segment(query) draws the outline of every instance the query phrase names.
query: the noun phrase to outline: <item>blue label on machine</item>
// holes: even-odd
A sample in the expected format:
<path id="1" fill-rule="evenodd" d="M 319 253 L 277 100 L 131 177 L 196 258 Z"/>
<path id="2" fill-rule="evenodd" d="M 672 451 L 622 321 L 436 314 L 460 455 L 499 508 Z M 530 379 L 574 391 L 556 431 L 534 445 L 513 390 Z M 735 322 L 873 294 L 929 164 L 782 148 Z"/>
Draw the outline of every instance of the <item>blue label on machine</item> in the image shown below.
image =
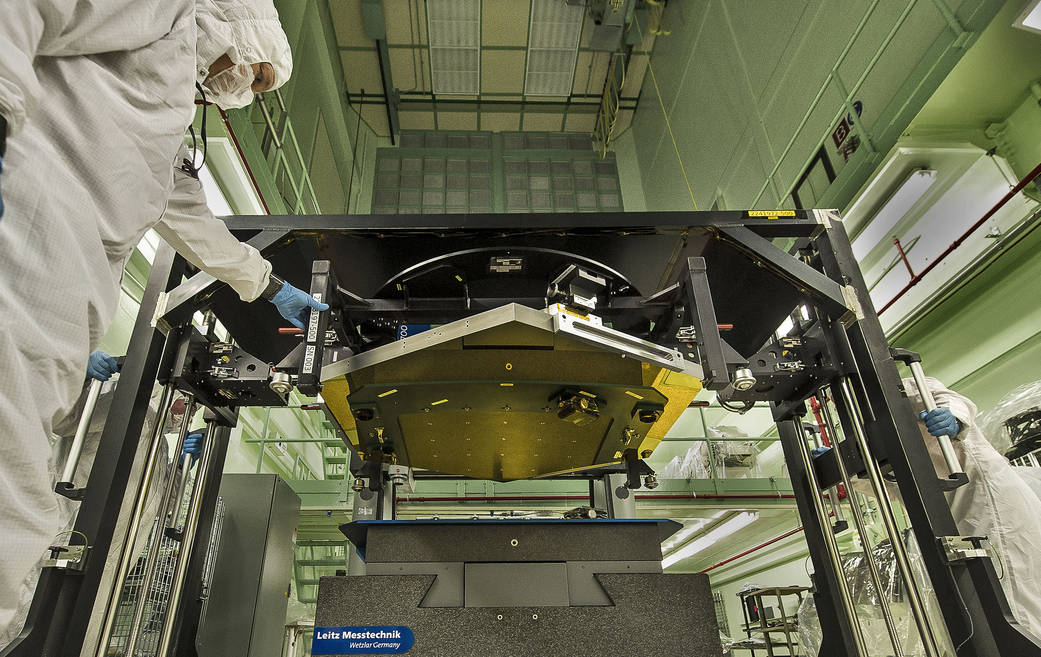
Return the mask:
<path id="1" fill-rule="evenodd" d="M 414 644 L 414 635 L 409 628 L 402 626 L 360 626 L 356 627 L 316 627 L 314 631 L 311 653 L 315 655 L 369 654 L 399 654 L 408 652 Z"/>
<path id="2" fill-rule="evenodd" d="M 403 339 L 430 330 L 433 326 L 430 324 L 403 324 L 398 326 L 398 339 Z"/>

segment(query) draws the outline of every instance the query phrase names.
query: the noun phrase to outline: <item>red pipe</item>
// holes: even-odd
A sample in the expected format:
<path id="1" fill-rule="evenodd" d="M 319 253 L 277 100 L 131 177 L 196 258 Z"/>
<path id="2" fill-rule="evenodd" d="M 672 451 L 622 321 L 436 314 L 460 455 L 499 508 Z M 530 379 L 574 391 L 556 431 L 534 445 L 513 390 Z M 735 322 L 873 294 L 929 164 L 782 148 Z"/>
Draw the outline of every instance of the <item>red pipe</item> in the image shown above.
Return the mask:
<path id="1" fill-rule="evenodd" d="M 912 279 L 916 276 L 910 264 L 906 254 L 898 237 L 894 235 L 893 242 L 897 249 L 901 259 Z"/>
<path id="2" fill-rule="evenodd" d="M 921 281 L 923 277 L 957 248 L 973 233 L 1031 182 L 1041 174 L 1041 162 L 1035 168 L 1024 177 L 998 202 L 963 234 L 953 242 L 935 259 L 930 263 L 918 274 L 912 277 L 906 286 L 902 289 L 878 311 L 878 315 L 882 314 L 907 292 Z"/>
<path id="3" fill-rule="evenodd" d="M 217 108 L 227 131 L 232 140 L 239 155 L 240 159 L 263 206 L 266 214 L 271 215 L 269 207 L 265 199 L 254 174 L 245 155 L 240 143 L 228 119 L 227 115 L 223 109 Z"/>
<path id="4" fill-rule="evenodd" d="M 794 494 L 645 494 L 641 495 L 635 495 L 636 499 L 658 499 L 673 500 L 696 499 L 794 499 Z"/>
<path id="5" fill-rule="evenodd" d="M 717 563 L 699 572 L 700 574 L 704 574 L 738 559 L 748 555 L 802 531 L 804 527 L 800 526 L 792 530 L 738 554 Z"/>
<path id="6" fill-rule="evenodd" d="M 247 172 L 253 186 L 265 210 L 266 214 L 271 215 L 270 211 L 262 192 L 241 146 L 224 110 L 217 106 L 217 108 L 225 127 L 235 146 L 241 161 Z M 197 97 L 194 101 L 196 105 L 207 107 L 213 103 L 204 102 Z"/>
<path id="7" fill-rule="evenodd" d="M 585 495 L 552 495 L 542 496 L 532 495 L 530 496 L 455 496 L 433 497 L 413 497 L 397 498 L 400 502 L 408 503 L 449 502 L 485 502 L 508 501 L 588 501 L 589 497 Z M 652 500 L 656 499 L 667 500 L 721 499 L 794 499 L 794 494 L 706 494 L 702 495 L 688 494 L 643 494 L 634 496 L 638 500 Z"/>
<path id="8" fill-rule="evenodd" d="M 812 414 L 813 414 L 819 429 L 824 446 L 831 447 L 832 445 L 831 441 L 827 433 L 822 417 L 820 404 L 814 395 L 809 398 Z"/>

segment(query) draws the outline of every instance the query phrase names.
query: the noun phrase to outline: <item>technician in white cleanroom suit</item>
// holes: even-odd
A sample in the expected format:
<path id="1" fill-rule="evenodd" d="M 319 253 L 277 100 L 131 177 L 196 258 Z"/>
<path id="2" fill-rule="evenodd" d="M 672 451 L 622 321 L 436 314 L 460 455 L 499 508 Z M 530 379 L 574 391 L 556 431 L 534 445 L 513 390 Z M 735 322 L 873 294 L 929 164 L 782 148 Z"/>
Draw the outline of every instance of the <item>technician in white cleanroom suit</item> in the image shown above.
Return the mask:
<path id="1" fill-rule="evenodd" d="M 971 400 L 947 388 L 936 379 L 927 376 L 926 381 L 937 405 L 935 411 L 927 412 L 913 379 L 904 379 L 903 384 L 909 398 L 923 421 L 922 433 L 938 476 L 946 478 L 949 473 L 935 436 L 954 434 L 952 445 L 970 482 L 946 495 L 960 535 L 988 537 L 995 550 L 995 567 L 1016 620 L 1041 638 L 1041 503 L 1033 491 L 1016 473 L 1015 469 L 987 440 L 976 424 L 977 407 Z"/>
<path id="2" fill-rule="evenodd" d="M 194 113 L 195 82 L 201 81 L 213 100 L 230 108 L 251 101 L 253 91 L 265 91 L 283 84 L 291 71 L 291 55 L 271 0 L 1 0 L 0 5 L 0 115 L 6 138 L 0 182 L 5 208 L 0 223 L 0 496 L 0 534 L 4 550 L 0 565 L 0 647 L 18 631 L 22 592 L 34 589 L 40 561 L 61 527 L 49 442 L 53 422 L 68 415 L 79 395 L 89 353 L 105 332 L 116 308 L 123 265 L 142 235 L 153 226 L 191 262 L 230 284 L 245 301 L 265 296 L 297 326 L 314 303 L 307 294 L 272 276 L 270 266 L 255 250 L 238 242 L 199 202 L 201 191 L 192 180 L 173 173 L 181 163 L 184 132 Z"/>

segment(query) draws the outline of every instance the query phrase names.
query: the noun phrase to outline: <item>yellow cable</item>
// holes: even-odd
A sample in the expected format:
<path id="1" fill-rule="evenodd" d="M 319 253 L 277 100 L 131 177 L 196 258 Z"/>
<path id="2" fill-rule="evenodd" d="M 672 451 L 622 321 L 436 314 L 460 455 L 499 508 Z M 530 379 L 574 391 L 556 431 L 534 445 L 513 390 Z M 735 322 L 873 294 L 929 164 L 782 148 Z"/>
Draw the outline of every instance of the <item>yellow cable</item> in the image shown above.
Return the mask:
<path id="1" fill-rule="evenodd" d="M 676 155 L 685 182 L 695 211 L 701 210 L 696 202 L 694 193 L 687 174 L 671 125 L 653 69 L 651 62 L 651 55 L 647 54 L 648 60 L 647 64 L 654 88 L 657 96 Z M 641 43 L 644 41 L 644 34 L 637 18 L 634 13 L 634 20 L 640 33 Z"/>

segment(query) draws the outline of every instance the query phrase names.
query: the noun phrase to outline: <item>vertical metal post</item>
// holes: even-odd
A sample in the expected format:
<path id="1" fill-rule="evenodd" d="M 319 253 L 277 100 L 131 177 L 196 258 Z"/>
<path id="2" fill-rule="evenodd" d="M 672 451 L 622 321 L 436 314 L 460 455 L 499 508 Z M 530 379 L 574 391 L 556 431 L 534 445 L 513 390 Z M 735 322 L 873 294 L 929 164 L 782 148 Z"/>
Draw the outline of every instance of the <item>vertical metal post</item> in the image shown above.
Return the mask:
<path id="1" fill-rule="evenodd" d="M 695 336 L 701 362 L 705 372 L 704 387 L 709 389 L 718 390 L 725 388 L 729 383 L 729 373 L 727 369 L 707 272 L 705 259 L 701 257 L 688 257 L 687 262 L 688 267 L 686 304 L 691 305 L 690 311 L 695 330 Z"/>
<path id="2" fill-rule="evenodd" d="M 174 488 L 174 477 L 168 479 L 160 505 L 160 514 L 149 541 L 148 550 L 140 590 L 142 594 L 138 596 L 136 602 L 129 632 L 125 654 L 129 656 L 134 655 L 139 636 L 144 615 L 144 609 L 148 598 L 147 593 L 151 590 L 155 575 L 155 571 L 158 564 L 158 556 L 164 533 L 166 511 L 170 504 Z M 175 463 L 181 452 L 191 421 L 196 409 L 196 404 L 193 397 L 188 397 L 184 419 L 179 431 L 174 453 Z M 172 606 L 167 606 L 168 614 Z"/>
<path id="3" fill-rule="evenodd" d="M 926 410 L 931 411 L 937 408 L 935 401 L 925 379 L 925 375 L 920 362 L 912 361 L 908 364 Z M 951 475 L 963 474 L 964 471 L 954 450 L 950 436 L 944 435 L 937 438 L 945 463 Z"/>
<path id="4" fill-rule="evenodd" d="M 180 466 L 180 475 L 176 494 L 172 499 L 173 503 L 169 511 L 169 516 L 166 520 L 165 527 L 176 531 L 178 527 L 180 513 L 185 495 L 191 470 L 191 459 L 185 455 L 184 464 Z M 183 454 L 179 453 L 174 456 L 174 464 L 178 464 Z"/>
<path id="5" fill-rule="evenodd" d="M 194 541 L 202 509 L 207 479 L 204 475 L 209 469 L 217 441 L 215 420 L 209 420 L 202 455 L 198 464 L 198 475 L 196 476 L 181 543 L 181 549 L 178 555 L 162 629 L 159 639 L 157 657 L 168 657 L 171 646 L 171 639 L 178 614 Z M 186 462 L 185 469 L 189 468 L 190 464 Z"/>
<path id="6" fill-rule="evenodd" d="M 95 652 L 96 657 L 105 657 L 117 615 L 119 599 L 132 563 L 134 559 L 133 547 L 136 542 L 140 524 L 152 485 L 155 472 L 155 463 L 160 452 L 166 445 L 163 432 L 167 416 L 173 400 L 173 388 L 168 384 L 164 388 L 158 409 L 158 413 L 152 431 L 148 456 L 140 482 L 133 512 L 126 533 L 116 575 L 113 581 L 108 600 L 103 628 Z"/>
<path id="7" fill-rule="evenodd" d="M 796 450 L 805 473 L 809 489 L 809 500 L 818 524 L 823 530 L 822 535 L 829 566 L 834 574 L 840 599 L 840 607 L 852 633 L 855 648 L 859 657 L 868 657 L 869 653 L 865 643 L 861 626 L 855 612 L 855 608 L 841 561 L 841 557 L 834 534 L 829 530 L 830 524 L 822 499 L 820 487 L 812 462 L 800 420 L 794 419 L 779 423 L 779 429 L 786 423 L 794 429 L 792 435 L 798 443 Z"/>
<path id="8" fill-rule="evenodd" d="M 837 486 L 833 486 L 828 489 L 829 499 L 835 521 L 835 531 L 840 532 L 846 528 L 838 492 Z M 818 431 L 809 431 L 816 449 L 822 446 Z"/>
<path id="9" fill-rule="evenodd" d="M 87 433 L 89 429 L 94 411 L 104 382 L 93 378 L 90 383 L 82 414 L 80 418 L 61 478 L 57 485 L 68 484 L 67 488 L 75 488 L 73 481 Z"/>
<path id="10" fill-rule="evenodd" d="M 820 405 L 826 427 L 832 437 L 836 460 L 842 482 L 846 489 L 852 515 L 857 532 L 860 537 L 865 559 L 868 564 L 871 580 L 879 598 L 879 602 L 883 617 L 896 657 L 903 657 L 903 652 L 892 615 L 889 601 L 883 593 L 881 578 L 877 563 L 872 553 L 870 536 L 868 535 L 866 520 L 852 489 L 850 477 L 839 447 L 838 435 L 830 413 L 827 402 Z"/>
<path id="11" fill-rule="evenodd" d="M 634 491 L 626 486 L 627 477 L 626 473 L 610 473 L 605 475 L 599 480 L 593 481 L 593 500 L 595 508 L 604 508 L 610 518 L 637 518 Z"/>
<path id="12" fill-rule="evenodd" d="M 354 491 L 352 507 L 352 521 L 386 519 L 384 509 L 387 505 L 386 500 L 381 499 L 385 496 L 386 486 L 380 484 L 376 490 L 372 490 L 372 484 L 361 479 L 364 484 L 359 489 Z M 357 552 L 356 548 L 352 546 L 348 555 L 348 575 L 366 575 L 366 566 L 364 561 Z M 382 477 L 382 466 L 379 471 L 379 476 Z"/>
<path id="13" fill-rule="evenodd" d="M 863 427 L 863 420 L 849 381 L 844 376 L 840 381 L 839 392 L 850 418 L 850 423 L 856 443 L 861 453 L 867 475 L 887 534 L 892 544 L 894 556 L 901 578 L 906 588 L 909 605 L 922 640 L 923 648 L 927 657 L 939 657 L 939 653 L 933 633 L 926 617 L 922 595 L 910 567 L 910 562 L 897 525 L 887 490 L 877 463 L 873 457 Z"/>

